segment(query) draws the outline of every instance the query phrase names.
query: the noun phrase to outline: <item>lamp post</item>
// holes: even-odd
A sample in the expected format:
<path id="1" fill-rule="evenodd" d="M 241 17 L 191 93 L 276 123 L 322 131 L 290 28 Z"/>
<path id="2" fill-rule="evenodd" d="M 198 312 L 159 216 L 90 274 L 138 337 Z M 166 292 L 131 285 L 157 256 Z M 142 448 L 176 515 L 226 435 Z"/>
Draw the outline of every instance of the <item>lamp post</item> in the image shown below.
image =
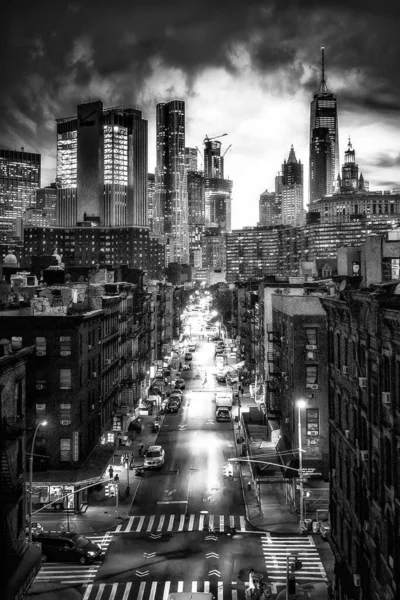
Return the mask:
<path id="1" fill-rule="evenodd" d="M 300 534 L 302 533 L 304 517 L 303 510 L 304 512 L 304 500 L 303 477 L 302 443 L 301 420 L 301 410 L 305 408 L 307 404 L 305 400 L 298 400 L 296 404 L 298 408 L 298 437 L 299 459 L 299 481 L 300 503 L 300 519 L 299 528 Z"/>
<path id="2" fill-rule="evenodd" d="M 32 542 L 32 497 L 33 489 L 32 491 L 33 483 L 33 455 L 35 444 L 36 437 L 38 430 L 41 426 L 47 426 L 47 421 L 45 420 L 38 423 L 35 430 L 33 438 L 32 443 L 29 462 L 29 504 L 28 521 L 29 535 L 28 540 L 30 545 Z"/>

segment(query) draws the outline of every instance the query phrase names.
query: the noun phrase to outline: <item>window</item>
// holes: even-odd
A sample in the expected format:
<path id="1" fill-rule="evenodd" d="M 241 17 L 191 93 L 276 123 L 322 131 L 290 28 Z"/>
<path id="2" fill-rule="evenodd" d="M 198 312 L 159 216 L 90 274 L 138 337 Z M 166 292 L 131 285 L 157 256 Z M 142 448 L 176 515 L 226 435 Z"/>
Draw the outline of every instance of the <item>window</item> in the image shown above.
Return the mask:
<path id="1" fill-rule="evenodd" d="M 60 404 L 60 421 L 61 425 L 67 425 L 71 424 L 71 404 Z"/>
<path id="2" fill-rule="evenodd" d="M 69 462 L 71 457 L 71 439 L 69 438 L 61 438 L 60 441 L 60 461 L 65 462 Z"/>
<path id="3" fill-rule="evenodd" d="M 36 425 L 41 422 L 47 419 L 47 413 L 46 404 L 36 404 Z"/>
<path id="4" fill-rule="evenodd" d="M 318 366 L 316 365 L 306 365 L 306 387 L 317 384 L 318 378 Z"/>
<path id="5" fill-rule="evenodd" d="M 22 337 L 12 336 L 11 341 L 11 347 L 13 351 L 20 350 L 22 347 Z"/>
<path id="6" fill-rule="evenodd" d="M 45 356 L 47 352 L 47 348 L 46 339 L 45 337 L 36 337 L 36 355 L 39 356 Z"/>
<path id="7" fill-rule="evenodd" d="M 307 435 L 315 436 L 319 436 L 319 409 L 306 409 L 306 427 Z"/>
<path id="8" fill-rule="evenodd" d="M 61 336 L 60 339 L 60 355 L 63 356 L 67 356 L 71 355 L 71 337 L 69 336 Z"/>
<path id="9" fill-rule="evenodd" d="M 72 384 L 71 369 L 60 369 L 60 389 L 70 389 L 72 388 Z"/>
<path id="10" fill-rule="evenodd" d="M 315 328 L 306 328 L 306 345 L 310 345 L 317 346 L 317 329 Z"/>

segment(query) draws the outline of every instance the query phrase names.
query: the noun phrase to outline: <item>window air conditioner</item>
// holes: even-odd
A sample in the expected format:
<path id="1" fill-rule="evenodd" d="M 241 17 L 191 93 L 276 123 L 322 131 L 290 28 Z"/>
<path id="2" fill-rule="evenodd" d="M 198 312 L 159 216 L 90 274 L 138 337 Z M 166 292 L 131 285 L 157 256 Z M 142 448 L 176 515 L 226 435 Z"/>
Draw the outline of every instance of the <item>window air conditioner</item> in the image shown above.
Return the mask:
<path id="1" fill-rule="evenodd" d="M 96 378 L 97 376 L 97 372 L 93 372 L 92 374 L 92 378 Z"/>
<path id="2" fill-rule="evenodd" d="M 349 370 L 348 366 L 342 366 L 342 372 L 344 375 L 348 375 L 349 374 Z"/>
<path id="3" fill-rule="evenodd" d="M 364 521 L 364 522 L 363 526 L 365 531 L 369 531 L 369 521 Z"/>
<path id="4" fill-rule="evenodd" d="M 284 336 L 283 335 L 280 339 L 281 343 L 285 343 L 286 341 L 286 337 Z"/>
<path id="5" fill-rule="evenodd" d="M 353 574 L 353 578 L 354 586 L 356 587 L 360 587 L 360 582 L 361 578 L 359 574 Z"/>
<path id="6" fill-rule="evenodd" d="M 108 358 L 108 359 L 105 360 L 105 364 L 107 365 L 111 365 L 112 361 L 112 360 Z"/>
<path id="7" fill-rule="evenodd" d="M 91 350 L 92 349 L 92 345 L 90 344 L 88 344 L 88 349 Z"/>
<path id="8" fill-rule="evenodd" d="M 60 351 L 60 356 L 66 357 L 64 356 L 69 356 L 71 355 L 71 351 Z"/>
<path id="9" fill-rule="evenodd" d="M 36 351 L 36 355 L 39 356 L 45 356 L 46 354 L 46 352 L 44 351 Z"/>
<path id="10" fill-rule="evenodd" d="M 62 420 L 60 421 L 61 425 L 66 426 L 70 424 L 72 422 L 68 420 Z"/>
<path id="11" fill-rule="evenodd" d="M 285 418 L 285 422 L 287 425 L 290 421 L 290 418 L 288 417 Z"/>
<path id="12" fill-rule="evenodd" d="M 365 377 L 359 377 L 359 387 L 363 389 L 366 389 L 367 385 L 367 378 Z"/>
<path id="13" fill-rule="evenodd" d="M 306 350 L 317 350 L 317 345 L 309 344 L 310 345 L 306 345 Z"/>
<path id="14" fill-rule="evenodd" d="M 384 404 L 390 405 L 391 401 L 391 396 L 390 392 L 382 392 L 382 400 Z"/>
<path id="15" fill-rule="evenodd" d="M 318 384 L 306 384 L 306 388 L 316 390 L 318 389 Z"/>
<path id="16" fill-rule="evenodd" d="M 350 431 L 349 430 L 345 430 L 345 436 L 348 440 L 349 438 Z"/>
<path id="17" fill-rule="evenodd" d="M 318 436 L 318 432 L 316 431 L 311 431 L 307 432 L 310 436 Z"/>
<path id="18" fill-rule="evenodd" d="M 45 389 L 45 385 L 43 384 L 36 384 L 36 390 L 41 390 Z"/>
<path id="19" fill-rule="evenodd" d="M 360 456 L 362 461 L 366 462 L 368 459 L 368 451 L 364 450 L 360 451 Z"/>

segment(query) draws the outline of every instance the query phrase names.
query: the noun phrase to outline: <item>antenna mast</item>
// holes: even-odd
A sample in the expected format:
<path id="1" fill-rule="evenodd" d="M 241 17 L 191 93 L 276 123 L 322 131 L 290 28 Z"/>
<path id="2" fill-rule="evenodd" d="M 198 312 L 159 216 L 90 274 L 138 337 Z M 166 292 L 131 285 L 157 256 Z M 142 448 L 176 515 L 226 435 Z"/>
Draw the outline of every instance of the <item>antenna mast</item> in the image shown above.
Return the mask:
<path id="1" fill-rule="evenodd" d="M 319 93 L 327 93 L 328 91 L 325 79 L 325 72 L 324 53 L 324 44 L 321 44 L 321 81 Z"/>

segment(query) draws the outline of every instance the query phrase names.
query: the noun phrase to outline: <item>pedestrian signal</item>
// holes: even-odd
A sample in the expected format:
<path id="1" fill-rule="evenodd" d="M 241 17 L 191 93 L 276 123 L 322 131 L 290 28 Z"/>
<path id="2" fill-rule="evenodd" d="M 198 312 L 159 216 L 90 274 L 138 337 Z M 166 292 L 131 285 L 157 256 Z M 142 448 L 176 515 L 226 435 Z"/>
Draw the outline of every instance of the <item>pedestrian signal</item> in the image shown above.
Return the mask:
<path id="1" fill-rule="evenodd" d="M 105 488 L 105 496 L 108 497 L 110 496 L 110 487 L 111 487 L 110 485 L 106 485 Z"/>
<path id="2" fill-rule="evenodd" d="M 110 487 L 110 495 L 111 497 L 115 497 L 115 486 L 111 484 L 109 487 Z"/>

